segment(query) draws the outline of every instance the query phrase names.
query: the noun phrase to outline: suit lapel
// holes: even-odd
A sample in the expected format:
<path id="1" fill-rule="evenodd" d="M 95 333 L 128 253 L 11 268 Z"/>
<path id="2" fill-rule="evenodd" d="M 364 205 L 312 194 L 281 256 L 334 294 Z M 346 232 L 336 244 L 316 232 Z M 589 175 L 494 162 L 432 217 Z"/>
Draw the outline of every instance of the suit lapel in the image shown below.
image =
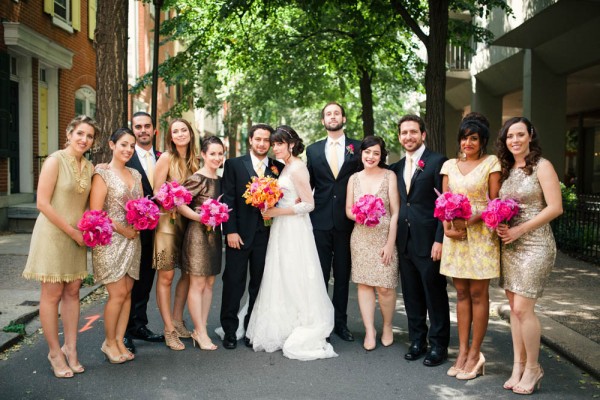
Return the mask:
<path id="1" fill-rule="evenodd" d="M 246 155 L 245 155 L 242 161 L 248 173 L 250 178 L 254 176 L 258 176 L 255 170 L 254 171 L 254 167 L 252 164 L 252 160 L 249 154 L 248 154 Z"/>
<path id="2" fill-rule="evenodd" d="M 411 190 L 413 186 L 415 184 L 416 180 L 422 171 L 422 169 L 417 166 L 411 180 Z M 424 165 L 427 165 L 426 161 L 429 155 L 430 151 L 426 147 L 419 161 L 423 161 Z"/>

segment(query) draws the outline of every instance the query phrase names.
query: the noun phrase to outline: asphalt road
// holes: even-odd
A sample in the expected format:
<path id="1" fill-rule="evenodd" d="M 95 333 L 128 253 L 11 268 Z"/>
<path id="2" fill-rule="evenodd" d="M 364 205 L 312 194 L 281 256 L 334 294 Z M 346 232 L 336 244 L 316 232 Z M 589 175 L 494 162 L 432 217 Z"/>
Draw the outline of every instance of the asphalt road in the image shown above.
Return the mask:
<path id="1" fill-rule="evenodd" d="M 190 339 L 185 339 L 186 349 L 180 352 L 169 350 L 165 345 L 136 341 L 138 352 L 135 360 L 121 365 L 108 364 L 100 350 L 103 337 L 103 297 L 83 306 L 80 326 L 87 329 L 80 333 L 78 345 L 81 363 L 86 366 L 86 372 L 71 379 L 55 379 L 46 360 L 47 347 L 41 334 L 36 334 L 5 355 L 6 360 L 0 361 L 0 399 L 286 399 L 457 399 L 518 398 L 513 393 L 503 389 L 502 384 L 509 377 L 512 365 L 512 353 L 509 326 L 496 315 L 492 315 L 483 349 L 487 361 L 486 375 L 471 381 L 461 381 L 445 376 L 451 361 L 434 368 L 425 367 L 420 361 L 410 362 L 404 360 L 408 339 L 405 314 L 400 296 L 395 321 L 395 344 L 387 349 L 381 346 L 371 352 L 364 351 L 361 346 L 364 333 L 357 306 L 355 289 L 351 288 L 349 326 L 358 340 L 349 344 L 332 335 L 332 343 L 339 357 L 333 359 L 304 362 L 286 359 L 281 353 L 255 353 L 240 342 L 236 350 L 203 351 L 193 347 Z M 544 346 L 540 358 L 545 374 L 541 389 L 535 396 L 540 399 L 600 398 L 600 384 Z M 218 276 L 209 323 L 210 333 L 217 327 L 220 302 L 221 282 Z M 162 327 L 153 294 L 150 305 L 151 328 L 157 330 Z M 453 314 L 450 360 L 455 359 L 457 346 L 456 322 Z M 215 343 L 221 344 L 213 332 Z M 188 328 L 192 325 L 188 316 Z"/>

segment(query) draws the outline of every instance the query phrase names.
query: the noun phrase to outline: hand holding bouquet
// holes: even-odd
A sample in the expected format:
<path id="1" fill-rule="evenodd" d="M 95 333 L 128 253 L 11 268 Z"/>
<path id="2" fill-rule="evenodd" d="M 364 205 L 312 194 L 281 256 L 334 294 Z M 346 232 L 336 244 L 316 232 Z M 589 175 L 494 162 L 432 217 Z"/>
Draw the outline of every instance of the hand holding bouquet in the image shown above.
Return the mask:
<path id="1" fill-rule="evenodd" d="M 189 204 L 192 200 L 192 195 L 186 188 L 182 186 L 175 180 L 168 182 L 164 182 L 154 197 L 161 205 L 165 210 L 171 212 L 170 223 L 175 224 L 175 213 L 178 206 Z"/>
<path id="2" fill-rule="evenodd" d="M 472 209 L 468 198 L 464 195 L 450 192 L 440 193 L 435 189 L 434 189 L 439 196 L 435 202 L 434 218 L 435 217 L 442 221 L 451 221 L 455 219 L 463 219 L 468 220 L 472 215 Z"/>
<path id="3" fill-rule="evenodd" d="M 229 211 L 231 211 L 226 204 L 220 202 L 222 195 L 215 199 L 206 199 L 201 206 L 196 209 L 200 216 L 200 222 L 206 226 L 209 232 L 214 231 L 216 227 L 229 220 Z"/>
<path id="4" fill-rule="evenodd" d="M 500 223 L 507 222 L 519 213 L 519 205 L 515 200 L 508 198 L 503 200 L 499 198 L 497 198 L 490 201 L 481 216 L 485 224 L 492 229 L 496 229 Z"/>
<path id="5" fill-rule="evenodd" d="M 280 188 L 277 179 L 265 176 L 263 177 L 252 177 L 252 181 L 247 184 L 247 188 L 242 197 L 246 199 L 245 203 L 264 211 L 275 206 L 279 200 L 283 197 L 283 193 Z M 271 218 L 263 216 L 265 226 L 270 226 L 272 223 Z"/>
<path id="6" fill-rule="evenodd" d="M 88 210 L 83 215 L 77 225 L 78 228 L 82 233 L 84 243 L 89 247 L 102 246 L 108 245 L 111 241 L 113 232 L 112 221 L 105 211 L 101 210 Z"/>
<path id="7" fill-rule="evenodd" d="M 139 199 L 129 200 L 126 204 L 126 208 L 127 212 L 126 216 L 127 222 L 133 226 L 137 231 L 146 230 L 152 230 L 157 226 L 159 218 L 159 210 L 157 205 L 149 199 L 144 197 Z"/>
<path id="8" fill-rule="evenodd" d="M 386 214 L 384 203 L 382 199 L 376 196 L 369 194 L 365 194 L 356 201 L 352 207 L 351 211 L 356 217 L 356 223 L 370 227 L 378 225 L 382 216 Z"/>

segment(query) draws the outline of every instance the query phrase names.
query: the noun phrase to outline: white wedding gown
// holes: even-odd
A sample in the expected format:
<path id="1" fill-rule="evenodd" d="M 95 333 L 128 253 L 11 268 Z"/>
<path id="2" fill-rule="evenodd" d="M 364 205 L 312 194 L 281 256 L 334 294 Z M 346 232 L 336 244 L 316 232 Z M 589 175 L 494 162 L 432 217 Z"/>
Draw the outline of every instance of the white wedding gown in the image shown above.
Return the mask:
<path id="1" fill-rule="evenodd" d="M 334 326 L 334 310 L 326 290 L 315 243 L 310 219 L 308 213 L 314 209 L 314 202 L 310 185 L 308 170 L 303 162 L 296 160 L 284 168 L 279 178 L 279 184 L 284 194 L 277 206 L 282 208 L 293 207 L 296 214 L 276 217 L 271 228 L 262 282 L 253 310 L 246 334 L 251 341 L 254 350 L 272 352 L 282 349 L 283 355 L 291 359 L 308 360 L 328 358 L 337 356 L 332 347 L 326 340 Z M 301 203 L 295 204 L 297 198 L 301 199 Z"/>

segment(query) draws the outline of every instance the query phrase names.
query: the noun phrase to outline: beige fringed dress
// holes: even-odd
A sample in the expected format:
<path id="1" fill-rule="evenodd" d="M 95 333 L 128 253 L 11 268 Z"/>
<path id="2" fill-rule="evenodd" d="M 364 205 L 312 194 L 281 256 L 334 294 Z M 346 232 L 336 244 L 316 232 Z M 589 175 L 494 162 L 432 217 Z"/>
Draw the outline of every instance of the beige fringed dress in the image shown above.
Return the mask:
<path id="1" fill-rule="evenodd" d="M 79 245 L 65 233 L 48 220 L 44 214 L 40 213 L 36 221 L 31 240 L 29 254 L 25 269 L 22 275 L 27 279 L 50 283 L 67 282 L 85 278 L 87 274 L 87 248 Z M 48 156 L 59 160 L 59 171 L 51 201 L 52 206 L 71 226 L 76 227 L 88 205 L 93 169 L 92 163 L 82 158 L 83 167 L 79 170 L 76 158 L 70 155 L 64 150 L 60 150 Z"/>

